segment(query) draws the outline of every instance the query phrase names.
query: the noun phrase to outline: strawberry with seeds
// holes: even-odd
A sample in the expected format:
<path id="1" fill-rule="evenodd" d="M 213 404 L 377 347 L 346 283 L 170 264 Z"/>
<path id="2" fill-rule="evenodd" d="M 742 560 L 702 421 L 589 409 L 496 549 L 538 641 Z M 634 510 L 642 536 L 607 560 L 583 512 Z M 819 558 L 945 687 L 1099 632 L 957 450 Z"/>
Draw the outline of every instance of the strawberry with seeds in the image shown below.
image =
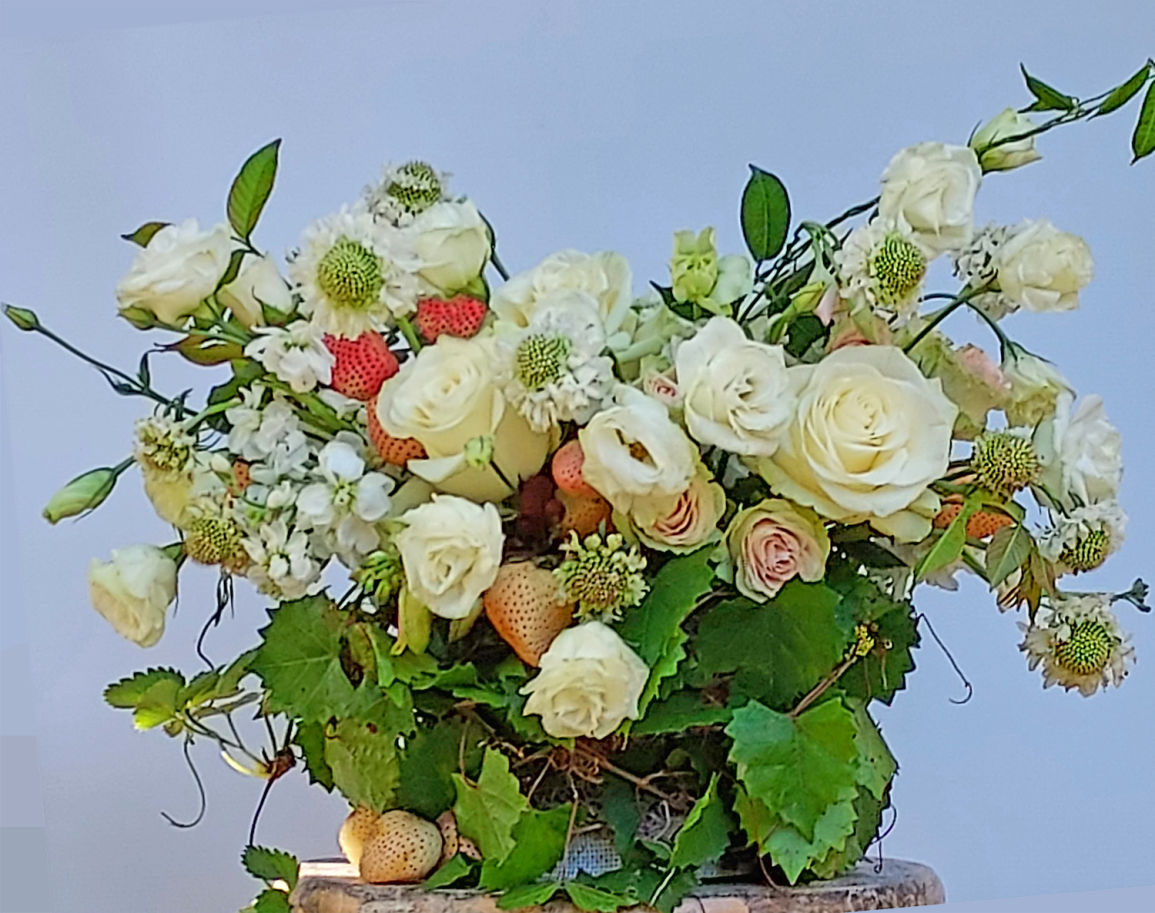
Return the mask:
<path id="1" fill-rule="evenodd" d="M 463 338 L 470 338 L 478 333 L 489 311 L 485 302 L 463 294 L 448 300 L 433 298 L 424 299 L 418 302 L 415 320 L 422 337 L 428 342 L 433 343 L 442 334 Z"/>
<path id="2" fill-rule="evenodd" d="M 375 397 L 384 381 L 395 375 L 399 369 L 399 362 L 383 337 L 376 332 L 367 331 L 352 339 L 326 334 L 323 339 L 325 345 L 335 358 L 330 385 L 338 392 L 348 397 L 366 402 Z"/>

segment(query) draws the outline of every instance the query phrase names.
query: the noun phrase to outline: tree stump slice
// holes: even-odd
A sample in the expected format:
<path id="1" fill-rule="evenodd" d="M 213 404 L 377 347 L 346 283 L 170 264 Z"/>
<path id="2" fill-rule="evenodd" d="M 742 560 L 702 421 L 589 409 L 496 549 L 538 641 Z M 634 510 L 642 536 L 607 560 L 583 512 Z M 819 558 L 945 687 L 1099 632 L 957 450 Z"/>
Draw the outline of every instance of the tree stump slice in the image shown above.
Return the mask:
<path id="1" fill-rule="evenodd" d="M 881 872 L 875 872 L 873 863 L 863 862 L 846 876 L 795 887 L 778 887 L 761 884 L 720 883 L 703 885 L 683 901 L 674 913 L 845 913 L 940 904 L 946 900 L 943 884 L 930 867 L 905 860 L 886 860 Z M 293 913 L 500 913 L 494 897 L 473 891 L 447 889 L 428 892 L 418 886 L 376 885 L 360 882 L 355 868 L 341 861 L 304 862 L 300 882 L 290 897 Z M 568 901 L 556 899 L 542 906 L 529 908 L 534 913 L 582 913 Z M 641 906 L 634 909 L 640 913 L 650 908 Z"/>

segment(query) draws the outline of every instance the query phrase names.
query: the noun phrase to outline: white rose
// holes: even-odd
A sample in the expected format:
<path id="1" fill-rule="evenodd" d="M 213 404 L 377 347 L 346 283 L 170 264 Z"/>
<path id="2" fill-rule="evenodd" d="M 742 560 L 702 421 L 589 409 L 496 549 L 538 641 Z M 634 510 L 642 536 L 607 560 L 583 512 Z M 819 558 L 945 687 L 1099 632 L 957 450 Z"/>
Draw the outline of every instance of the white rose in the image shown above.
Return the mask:
<path id="1" fill-rule="evenodd" d="M 201 231 L 195 218 L 178 225 L 169 225 L 156 232 L 145 248 L 138 252 L 128 273 L 117 286 L 116 293 L 121 309 L 138 308 L 154 314 L 162 323 L 175 324 L 198 307 L 204 298 L 213 293 L 219 280 L 226 270 L 231 250 L 229 230 L 222 222 L 206 232 Z"/>
<path id="2" fill-rule="evenodd" d="M 248 328 L 265 324 L 263 304 L 282 313 L 290 313 L 293 308 L 292 296 L 288 285 L 279 273 L 274 262 L 267 255 L 248 259 L 237 277 L 218 292 L 218 300 L 227 307 L 241 324 Z"/>
<path id="3" fill-rule="evenodd" d="M 909 226 L 921 243 L 935 252 L 964 247 L 973 234 L 973 212 L 974 200 L 981 181 L 981 170 L 974 151 L 967 147 L 951 146 L 936 142 L 925 142 L 902 150 L 895 155 L 883 173 L 879 211 L 882 218 L 899 220 Z"/>
<path id="4" fill-rule="evenodd" d="M 986 124 L 975 132 L 968 144 L 977 154 L 981 168 L 985 172 L 1008 170 L 1022 166 L 1041 159 L 1041 155 L 1036 151 L 1034 135 L 995 146 L 990 144 L 1031 131 L 1035 126 L 1028 117 L 1008 107 Z"/>
<path id="5" fill-rule="evenodd" d="M 530 695 L 523 712 L 527 715 L 540 715 L 545 732 L 556 738 L 604 738 L 612 734 L 625 719 L 638 719 L 639 713 L 638 702 L 649 676 L 649 668 L 633 650 L 608 626 L 600 622 L 589 622 L 568 629 L 559 634 L 541 659 L 539 674 L 522 688 L 522 693 Z"/>
<path id="6" fill-rule="evenodd" d="M 539 300 L 549 293 L 559 289 L 574 289 L 588 293 L 596 299 L 607 337 L 613 337 L 630 311 L 632 275 L 627 261 L 619 254 L 611 252 L 588 254 L 572 250 L 567 250 L 552 254 L 535 267 L 514 276 L 495 291 L 491 301 L 491 309 L 501 318 L 522 327 L 528 326 Z"/>
<path id="7" fill-rule="evenodd" d="M 144 647 L 152 646 L 160 639 L 164 631 L 166 610 L 176 596 L 177 564 L 159 548 L 149 545 L 138 545 L 112 550 L 109 563 L 93 559 L 88 570 L 90 599 L 95 609 L 124 637 Z"/>
<path id="8" fill-rule="evenodd" d="M 663 404 L 636 389 L 620 385 L 615 395 L 615 404 L 597 413 L 578 434 L 584 457 L 582 476 L 619 511 L 628 512 L 634 500 L 676 496 L 685 490 L 694 474 L 698 455 L 697 449 L 678 425 L 673 422 Z"/>
<path id="9" fill-rule="evenodd" d="M 425 347 L 382 386 L 376 405 L 376 415 L 383 428 L 393 437 L 416 438 L 425 448 L 428 458 L 409 460 L 408 469 L 443 491 L 479 501 L 500 501 L 513 492 L 509 485 L 536 473 L 545 461 L 551 443 L 549 434 L 533 432 L 524 418 L 508 405 L 495 383 L 493 372 L 495 357 L 492 340 L 481 338 L 463 339 L 442 335 L 434 345 Z M 484 466 L 470 465 L 466 457 L 467 444 L 478 439 L 492 439 L 492 464 Z"/>
<path id="10" fill-rule="evenodd" d="M 1062 311 L 1075 309 L 1078 305 L 1078 292 L 1090 282 L 1093 274 L 1092 258 L 1087 242 L 1075 235 L 1059 231 L 1048 220 L 1026 221 L 1014 230 L 1009 239 L 996 250 L 995 261 L 998 284 L 1003 294 L 1017 304 L 1033 311 Z"/>
<path id="11" fill-rule="evenodd" d="M 1020 346 L 1011 343 L 1000 369 L 1009 387 L 1009 397 L 1004 408 L 1009 423 L 1014 426 L 1034 426 L 1054 414 L 1057 397 L 1064 391 L 1073 392 L 1069 383 L 1051 363 L 1028 352 Z"/>
<path id="12" fill-rule="evenodd" d="M 677 387 L 681 394 L 685 420 L 690 435 L 703 444 L 717 446 L 733 453 L 752 456 L 769 456 L 777 449 L 779 440 L 793 415 L 794 399 L 788 377 L 783 348 L 749 340 L 735 320 L 715 316 L 691 339 L 680 344 L 675 353 Z"/>
<path id="13" fill-rule="evenodd" d="M 1116 499 L 1121 481 L 1123 468 L 1120 432 L 1106 417 L 1101 396 L 1086 396 L 1074 412 L 1074 394 L 1065 391 L 1057 399 L 1054 415 L 1042 422 L 1036 430 L 1033 441 L 1041 465 L 1040 492 L 1045 501 L 1065 509 Z"/>
<path id="14" fill-rule="evenodd" d="M 436 203 L 416 217 L 410 229 L 414 235 L 416 252 L 422 264 L 418 270 L 420 277 L 443 294 L 450 295 L 465 288 L 480 275 L 491 253 L 491 240 L 488 227 L 472 201 L 454 202 Z"/>
<path id="15" fill-rule="evenodd" d="M 494 583 L 501 562 L 504 539 L 499 513 L 492 503 L 480 504 L 455 496 L 435 495 L 432 501 L 407 511 L 400 519 L 406 525 L 395 537 L 410 593 L 437 615 L 450 619 L 465 618 L 473 611 L 482 593 Z"/>
<path id="16" fill-rule="evenodd" d="M 775 455 L 758 461 L 756 467 L 774 491 L 831 519 L 845 523 L 869 522 L 879 531 L 903 541 L 916 541 L 928 535 L 939 500 L 927 486 L 946 472 L 950 456 L 952 429 L 959 410 L 942 392 L 941 381 L 927 379 L 900 349 L 882 344 L 840 348 L 815 365 L 798 365 L 788 370 L 798 401 L 797 413 Z"/>

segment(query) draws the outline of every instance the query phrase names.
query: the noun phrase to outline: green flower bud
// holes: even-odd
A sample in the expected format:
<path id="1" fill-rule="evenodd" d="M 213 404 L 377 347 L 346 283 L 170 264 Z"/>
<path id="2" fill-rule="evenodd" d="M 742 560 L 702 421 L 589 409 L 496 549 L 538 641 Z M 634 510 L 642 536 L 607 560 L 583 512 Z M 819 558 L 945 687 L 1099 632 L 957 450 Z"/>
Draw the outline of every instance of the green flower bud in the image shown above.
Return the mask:
<path id="1" fill-rule="evenodd" d="M 82 474 L 69 482 L 52 497 L 41 513 L 50 524 L 55 524 L 61 519 L 82 514 L 95 509 L 104 501 L 114 488 L 118 474 L 114 468 L 102 467 Z"/>
<path id="2" fill-rule="evenodd" d="M 3 309 L 5 314 L 20 330 L 27 331 L 31 331 L 40 328 L 40 323 L 36 313 L 29 309 L 21 308 L 10 305 L 4 305 Z"/>
<path id="3" fill-rule="evenodd" d="M 464 449 L 464 456 L 466 464 L 475 468 L 484 468 L 492 462 L 494 450 L 494 438 L 490 436 L 478 436 L 466 442 Z"/>
<path id="4" fill-rule="evenodd" d="M 158 322 L 154 314 L 140 307 L 127 307 L 119 310 L 119 315 L 125 319 L 136 328 L 142 330 L 150 329 L 157 326 Z"/>
<path id="5" fill-rule="evenodd" d="M 1000 142 L 1009 137 L 1019 136 L 1032 130 L 1035 126 L 1030 119 L 1011 108 L 1007 108 L 978 130 L 972 137 L 969 144 L 977 155 L 983 172 L 1010 170 L 1039 160 L 1042 156 L 1036 151 L 1034 137 L 1030 136 L 1009 142 Z"/>
<path id="6" fill-rule="evenodd" d="M 691 231 L 685 230 L 676 232 L 674 238 L 674 252 L 670 262 L 670 267 L 674 298 L 678 301 L 698 301 L 708 298 L 718 280 L 719 272 L 718 256 L 715 246 L 715 232 L 711 226 L 696 235 Z"/>

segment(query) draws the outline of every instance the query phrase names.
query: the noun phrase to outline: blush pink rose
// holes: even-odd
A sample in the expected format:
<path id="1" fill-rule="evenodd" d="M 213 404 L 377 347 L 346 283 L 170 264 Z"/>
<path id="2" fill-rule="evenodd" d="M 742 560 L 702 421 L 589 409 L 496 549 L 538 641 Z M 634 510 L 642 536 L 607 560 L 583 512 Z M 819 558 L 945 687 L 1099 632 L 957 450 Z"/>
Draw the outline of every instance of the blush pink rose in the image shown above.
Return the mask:
<path id="1" fill-rule="evenodd" d="M 768 499 L 738 513 L 734 518 L 726 534 L 726 543 L 736 587 L 742 594 L 755 601 L 763 602 L 774 597 L 788 581 L 796 577 L 807 582 L 820 580 L 824 575 L 830 544 L 821 518 L 810 509 L 797 506 L 784 499 Z"/>
<path id="2" fill-rule="evenodd" d="M 960 364 L 977 379 L 994 389 L 1001 390 L 1009 390 L 1009 383 L 1001 369 L 984 350 L 972 344 L 968 344 L 959 349 L 957 355 Z"/>
<path id="3" fill-rule="evenodd" d="M 873 326 L 869 333 L 853 320 L 847 319 L 836 324 L 829 338 L 827 345 L 827 354 L 842 348 L 878 344 L 889 345 L 891 341 L 891 335 L 889 327 L 882 321 L 877 319 L 873 320 Z"/>
<path id="4" fill-rule="evenodd" d="M 725 494 L 722 486 L 712 479 L 705 465 L 699 464 L 696 474 L 685 491 L 675 497 L 635 503 L 631 512 L 630 519 L 639 538 L 649 546 L 658 550 L 682 553 L 693 551 L 710 541 L 717 539 L 719 535 L 717 526 L 725 510 Z"/>
<path id="5" fill-rule="evenodd" d="M 662 372 L 654 372 L 644 376 L 642 382 L 642 388 L 644 392 L 663 403 L 669 407 L 674 407 L 680 404 L 681 396 L 677 382 L 674 377 L 672 369 Z"/>

